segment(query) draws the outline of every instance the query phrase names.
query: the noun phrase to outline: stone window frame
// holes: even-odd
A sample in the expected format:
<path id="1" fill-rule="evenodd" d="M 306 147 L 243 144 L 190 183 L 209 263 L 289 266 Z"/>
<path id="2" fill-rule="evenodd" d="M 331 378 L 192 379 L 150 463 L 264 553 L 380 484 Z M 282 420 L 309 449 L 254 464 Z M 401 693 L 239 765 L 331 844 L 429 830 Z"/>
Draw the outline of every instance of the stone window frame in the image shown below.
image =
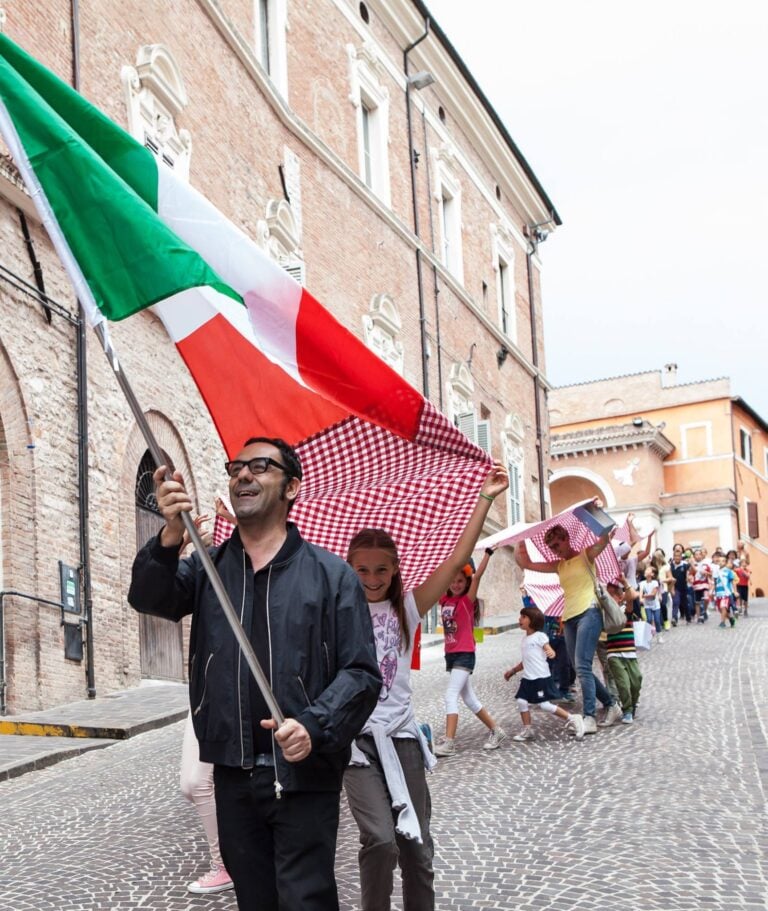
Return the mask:
<path id="1" fill-rule="evenodd" d="M 391 193 L 389 159 L 389 115 L 390 93 L 385 83 L 386 70 L 375 45 L 367 40 L 360 48 L 348 43 L 347 50 L 349 65 L 350 92 L 349 99 L 355 109 L 358 161 L 358 176 L 385 205 L 391 205 Z M 370 184 L 366 178 L 366 145 L 365 141 L 364 108 L 368 113 L 368 150 L 370 158 Z"/>
<path id="2" fill-rule="evenodd" d="M 399 338 L 402 328 L 402 321 L 395 300 L 387 293 L 373 295 L 367 313 L 363 314 L 362 319 L 365 343 L 372 350 L 386 363 L 400 375 L 404 376 L 404 347 Z"/>
<path id="3" fill-rule="evenodd" d="M 188 105 L 188 97 L 179 66 L 170 51 L 163 44 L 141 45 L 138 51 L 135 66 L 122 66 L 120 76 L 123 86 L 127 112 L 128 132 L 145 147 L 150 149 L 163 164 L 173 169 L 181 179 L 188 181 L 192 148 L 192 140 L 189 131 L 177 127 L 177 118 Z"/>
<path id="4" fill-rule="evenodd" d="M 523 444 L 525 433 L 523 421 L 518 414 L 509 412 L 505 417 L 504 428 L 501 435 L 504 462 L 508 470 L 510 481 L 507 496 L 508 524 L 513 525 L 525 520 L 525 504 L 524 471 L 525 461 Z"/>
<path id="5" fill-rule="evenodd" d="M 740 423 L 739 428 L 739 447 L 737 457 L 745 464 L 751 467 L 754 465 L 754 454 L 752 442 L 752 430 Z"/>
<path id="6" fill-rule="evenodd" d="M 517 341 L 517 322 L 515 272 L 515 246 L 510 227 L 500 224 L 491 224 L 492 254 L 492 267 L 496 276 L 497 314 L 498 326 L 516 345 Z M 502 303 L 506 303 L 507 320 L 505 325 Z"/>
<path id="7" fill-rule="evenodd" d="M 446 270 L 462 284 L 464 279 L 462 229 L 462 189 L 454 152 L 449 144 L 444 143 L 438 150 L 432 152 L 434 176 L 433 195 L 438 209 L 439 247 L 439 258 Z M 452 204 L 449 213 L 446 208 L 446 198 L 450 199 Z"/>
<path id="8" fill-rule="evenodd" d="M 263 40 L 261 14 L 262 0 L 254 0 L 254 53 L 266 74 L 282 96 L 287 99 L 288 93 L 287 44 L 286 33 L 289 29 L 287 14 L 287 0 L 263 0 L 266 9 L 268 33 L 267 42 L 269 59 L 265 61 L 262 54 Z"/>
<path id="9" fill-rule="evenodd" d="M 291 204 L 284 199 L 270 199 L 265 206 L 265 218 L 259 220 L 256 230 L 256 241 L 269 257 L 292 276 L 300 285 L 306 286 L 306 269 L 301 242 L 301 231 Z"/>
<path id="10" fill-rule="evenodd" d="M 490 419 L 482 418 L 474 402 L 474 381 L 467 365 L 463 362 L 453 362 L 446 385 L 449 417 L 458 428 L 474 443 L 485 451 L 490 453 L 492 448 L 491 429 Z"/>

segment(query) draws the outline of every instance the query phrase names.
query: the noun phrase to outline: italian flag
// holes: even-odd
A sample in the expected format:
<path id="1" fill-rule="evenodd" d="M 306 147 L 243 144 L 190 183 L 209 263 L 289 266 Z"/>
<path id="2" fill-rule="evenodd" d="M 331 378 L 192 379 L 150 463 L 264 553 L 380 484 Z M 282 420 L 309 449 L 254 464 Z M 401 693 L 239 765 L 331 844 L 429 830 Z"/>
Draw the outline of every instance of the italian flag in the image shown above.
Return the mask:
<path id="1" fill-rule="evenodd" d="M 92 324 L 120 320 L 151 307 L 163 323 L 195 381 L 230 458 L 237 453 L 248 436 L 261 435 L 284 438 L 298 449 L 306 476 L 293 514 L 305 537 L 343 556 L 351 536 L 364 526 L 386 527 L 398 542 L 406 587 L 416 586 L 449 554 L 473 507 L 490 460 L 399 375 L 376 356 L 194 188 L 179 179 L 127 133 L 10 40 L 0 34 L 0 130 Z"/>

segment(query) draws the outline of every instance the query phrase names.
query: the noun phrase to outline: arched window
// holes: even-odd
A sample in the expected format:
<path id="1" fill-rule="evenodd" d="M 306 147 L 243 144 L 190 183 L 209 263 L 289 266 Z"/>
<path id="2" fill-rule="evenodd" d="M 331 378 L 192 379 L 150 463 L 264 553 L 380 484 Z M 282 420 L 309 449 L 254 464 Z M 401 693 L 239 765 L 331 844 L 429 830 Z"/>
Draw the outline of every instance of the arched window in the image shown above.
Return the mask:
<path id="1" fill-rule="evenodd" d="M 177 127 L 176 119 L 189 102 L 179 68 L 170 52 L 161 44 L 143 46 L 139 49 L 135 66 L 123 66 L 121 73 L 127 108 L 128 130 L 133 137 L 156 155 L 159 160 L 179 174 L 183 179 L 188 180 L 192 141 L 189 132 Z"/>
<path id="2" fill-rule="evenodd" d="M 362 316 L 366 344 L 383 360 L 402 376 L 404 368 L 404 352 L 403 345 L 399 338 L 402 327 L 402 323 L 397 306 L 391 296 L 385 293 L 373 296 L 368 313 Z"/>
<path id="3" fill-rule="evenodd" d="M 266 217 L 260 224 L 259 232 L 262 246 L 274 261 L 284 269 L 303 287 L 306 281 L 305 264 L 301 247 L 300 229 L 291 204 L 284 200 L 270 199 L 266 207 Z"/>

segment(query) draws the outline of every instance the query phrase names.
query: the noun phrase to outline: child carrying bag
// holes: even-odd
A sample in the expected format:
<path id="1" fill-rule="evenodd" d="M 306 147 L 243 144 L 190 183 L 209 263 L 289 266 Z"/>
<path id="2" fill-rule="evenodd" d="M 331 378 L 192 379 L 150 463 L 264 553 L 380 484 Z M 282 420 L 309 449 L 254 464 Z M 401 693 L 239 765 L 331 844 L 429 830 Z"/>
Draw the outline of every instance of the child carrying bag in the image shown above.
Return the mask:
<path id="1" fill-rule="evenodd" d="M 633 626 L 636 649 L 645 651 L 651 649 L 652 637 L 653 633 L 651 625 L 645 621 L 633 621 Z"/>
<path id="2" fill-rule="evenodd" d="M 626 614 L 619 604 L 612 598 L 603 584 L 596 576 L 586 555 L 585 561 L 592 578 L 596 601 L 603 618 L 603 626 L 606 633 L 610 635 L 620 632 L 627 622 Z"/>

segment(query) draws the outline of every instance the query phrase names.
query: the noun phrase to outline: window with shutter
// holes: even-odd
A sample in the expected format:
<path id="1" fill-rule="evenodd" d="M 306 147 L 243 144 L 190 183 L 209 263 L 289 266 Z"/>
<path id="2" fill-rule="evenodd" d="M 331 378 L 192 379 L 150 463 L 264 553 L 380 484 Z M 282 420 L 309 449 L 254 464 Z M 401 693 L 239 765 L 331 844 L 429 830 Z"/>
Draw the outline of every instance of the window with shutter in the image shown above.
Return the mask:
<path id="1" fill-rule="evenodd" d="M 477 443 L 477 424 L 475 412 L 465 412 L 456 415 L 455 420 L 456 425 L 460 431 L 466 435 L 471 442 Z"/>
<path id="2" fill-rule="evenodd" d="M 754 539 L 759 537 L 758 503 L 747 501 L 748 534 L 750 538 Z"/>
<path id="3" fill-rule="evenodd" d="M 521 478 L 520 469 L 516 463 L 508 462 L 509 482 L 509 519 L 511 526 L 522 521 Z"/>
<path id="4" fill-rule="evenodd" d="M 476 422 L 476 441 L 478 446 L 486 452 L 491 453 L 491 441 L 490 420 L 481 420 Z"/>
<path id="5" fill-rule="evenodd" d="M 299 260 L 291 262 L 285 263 L 283 265 L 284 270 L 298 283 L 303 287 L 305 284 L 305 264 Z"/>

